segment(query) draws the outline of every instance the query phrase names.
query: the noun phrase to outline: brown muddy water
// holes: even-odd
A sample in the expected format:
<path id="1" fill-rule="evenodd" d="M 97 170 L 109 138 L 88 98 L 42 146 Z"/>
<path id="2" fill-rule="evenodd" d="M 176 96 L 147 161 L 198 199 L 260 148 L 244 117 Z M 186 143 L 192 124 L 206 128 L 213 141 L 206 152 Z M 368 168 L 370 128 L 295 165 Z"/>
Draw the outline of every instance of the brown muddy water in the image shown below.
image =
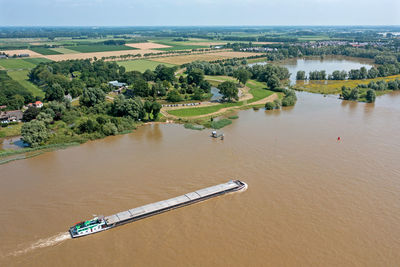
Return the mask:
<path id="1" fill-rule="evenodd" d="M 196 131 L 184 129 L 182 125 L 154 125 L 142 127 L 132 134 L 113 137 L 7 164 L 0 166 L 0 266 L 400 266 L 400 93 L 379 97 L 375 104 L 342 102 L 334 98 L 300 92 L 298 104 L 294 108 L 271 112 L 247 110 L 239 113 L 240 118 L 224 129 L 225 137 L 223 141 L 210 138 L 209 131 Z M 249 184 L 248 191 L 223 196 L 79 239 L 70 239 L 66 231 L 77 221 L 91 218 L 92 214 L 108 215 L 227 181 L 238 177 Z"/>

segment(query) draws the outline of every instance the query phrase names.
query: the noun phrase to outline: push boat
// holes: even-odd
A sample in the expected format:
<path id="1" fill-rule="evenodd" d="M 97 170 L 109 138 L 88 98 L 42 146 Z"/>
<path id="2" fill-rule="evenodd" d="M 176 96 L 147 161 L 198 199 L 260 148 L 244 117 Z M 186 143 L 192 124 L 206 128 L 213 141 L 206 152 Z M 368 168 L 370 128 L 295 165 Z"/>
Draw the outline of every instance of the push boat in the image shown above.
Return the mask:
<path id="1" fill-rule="evenodd" d="M 98 216 L 90 220 L 84 221 L 77 223 L 69 229 L 70 234 L 72 238 L 76 238 L 96 233 L 113 228 L 114 227 L 142 219 L 158 214 L 174 209 L 185 206 L 227 193 L 246 190 L 248 186 L 247 184 L 239 180 L 231 180 L 229 182 L 202 189 L 192 192 L 173 198 L 139 207 L 108 216 Z"/>

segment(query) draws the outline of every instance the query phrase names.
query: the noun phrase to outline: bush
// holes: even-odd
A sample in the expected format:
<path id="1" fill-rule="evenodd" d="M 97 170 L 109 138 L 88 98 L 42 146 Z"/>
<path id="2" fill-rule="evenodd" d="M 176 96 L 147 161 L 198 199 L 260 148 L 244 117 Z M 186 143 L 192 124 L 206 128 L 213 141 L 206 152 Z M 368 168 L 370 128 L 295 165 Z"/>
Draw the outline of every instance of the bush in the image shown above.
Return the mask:
<path id="1" fill-rule="evenodd" d="M 265 109 L 267 110 L 271 110 L 275 108 L 276 106 L 274 102 L 267 102 L 265 105 Z"/>
<path id="2" fill-rule="evenodd" d="M 178 102 L 182 101 L 182 97 L 176 90 L 172 90 L 168 92 L 167 96 L 167 100 L 170 102 Z"/>
<path id="3" fill-rule="evenodd" d="M 211 124 L 211 128 L 216 129 L 220 129 L 226 126 L 231 124 L 232 122 L 231 120 L 227 119 L 223 119 L 216 121 L 212 121 Z"/>

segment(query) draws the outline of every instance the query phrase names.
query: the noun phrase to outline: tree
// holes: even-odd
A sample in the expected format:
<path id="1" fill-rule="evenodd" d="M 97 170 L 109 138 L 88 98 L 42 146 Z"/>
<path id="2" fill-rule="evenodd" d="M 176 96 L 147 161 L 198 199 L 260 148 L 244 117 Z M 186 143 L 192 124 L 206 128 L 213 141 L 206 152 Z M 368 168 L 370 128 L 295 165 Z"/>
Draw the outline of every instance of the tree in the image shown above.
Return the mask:
<path id="1" fill-rule="evenodd" d="M 305 71 L 298 71 L 296 76 L 296 80 L 305 80 L 306 78 Z"/>
<path id="2" fill-rule="evenodd" d="M 80 104 L 89 107 L 91 107 L 97 104 L 105 101 L 105 94 L 101 89 L 97 88 L 86 88 L 83 92 L 83 93 L 79 100 Z"/>
<path id="3" fill-rule="evenodd" d="M 134 95 L 142 97 L 146 97 L 149 96 L 150 92 L 148 84 L 145 80 L 141 79 L 138 79 L 133 83 L 132 88 L 134 92 Z"/>
<path id="4" fill-rule="evenodd" d="M 149 113 L 149 115 L 152 111 L 152 103 L 150 101 L 146 100 L 144 103 L 144 108 L 146 112 L 147 113 Z"/>
<path id="5" fill-rule="evenodd" d="M 267 86 L 271 89 L 273 90 L 274 89 L 280 86 L 280 81 L 278 77 L 274 74 L 272 76 L 268 78 L 267 82 Z"/>
<path id="6" fill-rule="evenodd" d="M 36 147 L 43 143 L 48 139 L 50 135 L 48 131 L 44 122 L 36 120 L 31 121 L 23 124 L 21 129 L 22 139 L 23 141 L 27 143 L 32 147 Z"/>
<path id="7" fill-rule="evenodd" d="M 239 70 L 234 71 L 233 76 L 234 77 L 241 83 L 242 83 L 244 86 L 249 79 L 250 79 L 251 75 L 251 73 L 247 70 L 243 68 L 237 69 Z"/>
<path id="8" fill-rule="evenodd" d="M 152 110 L 153 120 L 156 120 L 160 111 L 162 107 L 160 103 L 159 105 L 159 103 L 154 101 L 152 104 Z"/>
<path id="9" fill-rule="evenodd" d="M 22 121 L 24 122 L 28 122 L 35 119 L 38 115 L 40 111 L 40 109 L 35 107 L 29 107 L 23 114 Z"/>
<path id="10" fill-rule="evenodd" d="M 148 69 L 143 73 L 143 78 L 147 81 L 154 81 L 156 77 L 156 74 L 152 71 Z"/>
<path id="11" fill-rule="evenodd" d="M 238 94 L 238 89 L 235 83 L 231 81 L 226 81 L 220 84 L 219 84 L 218 88 L 220 92 L 223 96 L 223 100 L 231 101 L 233 100 L 237 100 L 239 99 Z"/>
<path id="12" fill-rule="evenodd" d="M 134 119 L 135 120 L 142 120 L 144 117 L 146 112 L 145 111 L 144 106 L 142 102 L 139 98 L 127 99 L 122 95 L 118 95 L 114 100 L 114 101 L 112 105 L 112 111 L 115 116 L 126 117 L 130 117 Z"/>
<path id="13" fill-rule="evenodd" d="M 276 106 L 274 102 L 267 102 L 265 105 L 265 109 L 267 110 L 271 110 L 275 108 Z"/>
<path id="14" fill-rule="evenodd" d="M 48 87 L 46 87 L 45 92 L 45 96 L 46 100 L 51 101 L 55 100 L 60 102 L 63 101 L 65 95 L 65 91 L 64 90 L 58 83 L 54 83 L 52 86 Z"/>
<path id="15" fill-rule="evenodd" d="M 373 89 L 369 89 L 366 94 L 366 99 L 368 103 L 370 103 L 375 102 L 376 96 L 376 94 L 374 90 Z"/>
<path id="16" fill-rule="evenodd" d="M 172 90 L 167 93 L 167 100 L 171 102 L 178 102 L 182 101 L 182 97 L 179 93 L 179 92 L 175 90 Z"/>
<path id="17" fill-rule="evenodd" d="M 196 83 L 194 84 L 199 85 L 204 79 L 204 74 L 203 70 L 202 70 L 198 68 L 193 68 L 188 72 L 187 79 L 188 83 L 191 84 Z"/>

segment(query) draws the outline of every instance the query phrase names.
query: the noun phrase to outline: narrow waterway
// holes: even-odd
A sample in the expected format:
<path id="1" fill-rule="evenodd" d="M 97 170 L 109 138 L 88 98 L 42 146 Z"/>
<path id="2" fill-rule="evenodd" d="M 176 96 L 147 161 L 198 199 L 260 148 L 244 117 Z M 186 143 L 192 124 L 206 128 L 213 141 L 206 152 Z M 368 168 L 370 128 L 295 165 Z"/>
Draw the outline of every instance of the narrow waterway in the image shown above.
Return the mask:
<path id="1" fill-rule="evenodd" d="M 167 124 L 141 127 L 132 134 L 108 138 L 0 166 L 0 266 L 263 266 L 398 266 L 400 262 L 400 127 L 400 94 L 389 94 L 378 98 L 375 104 L 342 102 L 333 96 L 324 97 L 316 94 L 299 93 L 296 107 L 279 111 L 249 110 L 239 112 L 239 119 L 223 129 L 225 140 L 209 138 L 209 131 L 196 131 L 184 129 L 182 125 Z M 248 183 L 249 189 L 242 193 L 231 194 L 186 207 L 90 236 L 71 240 L 66 232 L 71 225 L 94 214 L 107 215 L 179 195 L 237 178 Z"/>

